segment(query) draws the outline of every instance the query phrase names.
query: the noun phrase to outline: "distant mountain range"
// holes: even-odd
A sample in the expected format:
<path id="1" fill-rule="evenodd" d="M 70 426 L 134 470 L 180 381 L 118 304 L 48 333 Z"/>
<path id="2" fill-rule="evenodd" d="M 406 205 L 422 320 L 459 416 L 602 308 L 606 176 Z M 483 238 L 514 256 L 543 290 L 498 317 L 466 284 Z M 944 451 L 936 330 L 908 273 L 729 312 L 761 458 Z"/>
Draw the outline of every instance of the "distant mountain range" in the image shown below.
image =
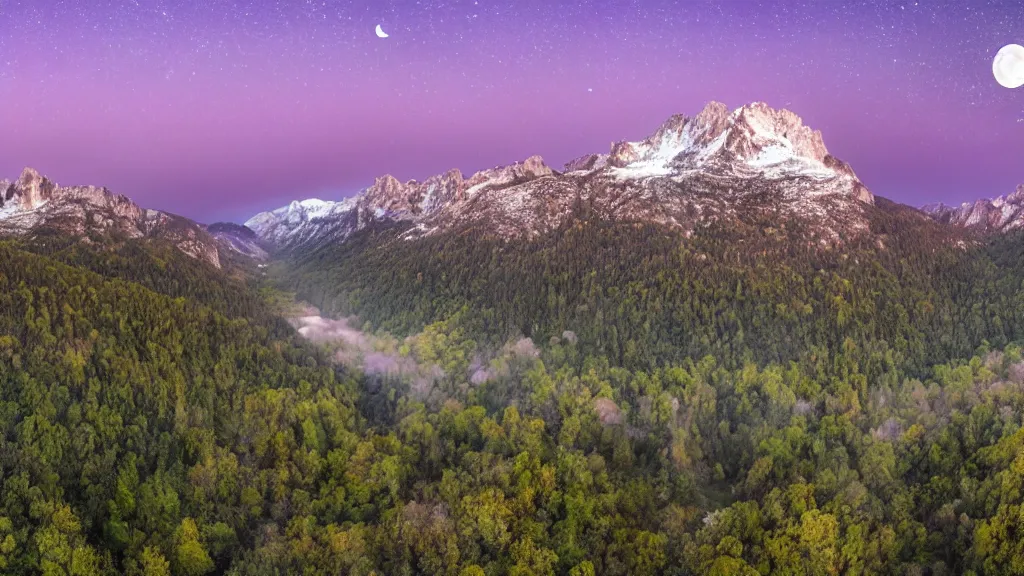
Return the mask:
<path id="1" fill-rule="evenodd" d="M 355 196 L 338 202 L 308 198 L 253 217 L 243 225 L 219 223 L 208 226 L 162 211 L 143 209 L 126 197 L 92 186 L 59 186 L 28 167 L 15 182 L 0 181 L 0 233 L 23 235 L 53 228 L 85 238 L 100 232 L 131 238 L 157 238 L 169 241 L 187 254 L 220 267 L 220 249 L 262 260 L 273 250 L 304 250 L 340 241 L 376 222 L 399 222 L 410 227 L 403 237 L 411 239 L 463 228 L 508 239 L 533 237 L 559 229 L 581 207 L 609 221 L 651 223 L 673 228 L 688 236 L 698 226 L 772 220 L 783 227 L 797 225 L 822 245 L 836 245 L 869 232 L 865 209 L 875 204 L 875 198 L 848 164 L 828 153 L 820 132 L 805 126 L 798 115 L 757 102 L 729 111 L 723 103 L 711 102 L 696 117 L 672 116 L 645 140 L 613 142 L 608 153 L 588 154 L 568 162 L 559 172 L 546 165 L 539 156 L 465 176 L 457 169 L 419 181 L 402 182 L 387 174 Z M 1010 195 L 951 207 L 939 204 L 925 206 L 922 211 L 940 223 L 985 232 L 1013 230 L 1024 226 L 1024 184 Z"/>
<path id="2" fill-rule="evenodd" d="M 1024 183 L 1011 194 L 997 197 L 993 200 L 984 199 L 969 203 L 964 203 L 957 207 L 948 206 L 940 203 L 927 205 L 921 209 L 939 221 L 961 227 L 973 228 L 984 231 L 1007 231 L 1019 229 L 1024 227 Z"/>
<path id="3" fill-rule="evenodd" d="M 582 204 L 608 220 L 658 223 L 690 232 L 696 226 L 775 213 L 780 218 L 813 222 L 822 242 L 836 242 L 867 230 L 863 209 L 875 199 L 849 166 L 828 153 L 820 133 L 805 126 L 797 114 L 756 103 L 731 111 L 715 101 L 694 117 L 672 116 L 649 137 L 639 142 L 613 142 L 609 153 L 585 155 L 566 164 L 561 171 L 552 170 L 538 155 L 507 166 L 480 171 L 466 179 L 458 169 L 420 181 L 403 182 L 385 175 L 354 197 L 340 202 L 307 200 L 255 216 L 245 224 L 264 240 L 286 250 L 340 240 L 377 220 L 406 221 L 414 225 L 407 235 L 410 239 L 465 225 L 507 238 L 535 236 L 562 226 L 574 207 Z"/>
<path id="4" fill-rule="evenodd" d="M 30 237 L 48 231 L 74 235 L 89 243 L 96 234 L 113 239 L 156 239 L 169 242 L 186 254 L 220 268 L 222 261 L 220 249 L 228 249 L 258 259 L 267 255 L 251 230 L 236 224 L 216 224 L 208 227 L 184 217 L 157 210 L 144 209 L 125 196 L 114 194 L 105 188 L 92 186 L 60 186 L 31 168 L 26 168 L 15 182 L 0 180 L 0 234 Z"/>

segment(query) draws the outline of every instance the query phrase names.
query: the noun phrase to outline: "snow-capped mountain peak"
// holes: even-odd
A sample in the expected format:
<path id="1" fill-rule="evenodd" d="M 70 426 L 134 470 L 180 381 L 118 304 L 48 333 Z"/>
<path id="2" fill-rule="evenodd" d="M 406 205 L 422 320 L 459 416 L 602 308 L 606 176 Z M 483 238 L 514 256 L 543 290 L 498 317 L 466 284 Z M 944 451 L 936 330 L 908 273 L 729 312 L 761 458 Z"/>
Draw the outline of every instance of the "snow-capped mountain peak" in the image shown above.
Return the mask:
<path id="1" fill-rule="evenodd" d="M 251 229 L 243 225 L 225 222 L 219 222 L 206 226 L 206 231 L 224 246 L 233 251 L 257 261 L 261 261 L 267 259 L 269 255 L 264 248 L 258 235 Z"/>
<path id="2" fill-rule="evenodd" d="M 182 217 L 159 211 L 143 209 L 126 197 L 114 194 L 105 188 L 90 186 L 60 186 L 31 168 L 26 168 L 15 182 L 0 182 L 0 234 L 29 235 L 44 227 L 58 229 L 69 234 L 85 237 L 88 233 L 111 231 L 128 238 L 159 238 L 171 241 L 184 253 L 220 267 L 219 253 L 215 242 L 200 225 Z"/>
<path id="3" fill-rule="evenodd" d="M 540 156 L 532 156 L 523 161 L 478 171 L 467 179 L 457 168 L 421 181 L 413 180 L 402 182 L 390 174 L 377 177 L 373 184 L 353 197 L 337 202 L 318 200 L 293 201 L 286 207 L 258 214 L 244 223 L 263 239 L 275 245 L 292 247 L 314 242 L 343 239 L 374 221 L 385 220 L 421 220 L 438 215 L 453 206 L 462 206 L 484 190 L 519 184 L 555 174 Z"/>
<path id="4" fill-rule="evenodd" d="M 672 116 L 647 139 L 637 142 L 618 142 L 613 145 L 606 163 L 616 168 L 614 175 L 626 179 L 679 175 L 694 171 L 753 177 L 781 178 L 798 175 L 821 179 L 848 177 L 857 180 L 848 166 L 837 161 L 829 155 L 820 132 L 805 126 L 799 116 L 785 109 L 776 110 L 761 101 L 749 104 L 730 112 L 723 103 L 711 102 L 693 118 L 677 115 Z M 590 168 L 579 162 L 568 169 L 600 169 L 604 164 L 598 160 Z M 871 202 L 870 194 L 862 187 L 858 192 L 859 200 Z"/>
<path id="5" fill-rule="evenodd" d="M 338 202 L 315 199 L 308 199 L 300 201 L 294 201 L 284 207 L 258 214 L 245 222 L 245 226 L 255 232 L 258 237 L 273 244 L 280 245 L 299 243 L 310 230 L 317 230 L 322 223 L 334 224 L 343 219 L 355 206 L 355 199 L 349 199 Z"/>
<path id="6" fill-rule="evenodd" d="M 611 219 L 640 220 L 688 229 L 700 221 L 736 217 L 735 205 L 741 198 L 746 210 L 787 210 L 796 216 L 811 219 L 831 238 L 839 238 L 841 231 L 866 230 L 862 206 L 873 203 L 873 197 L 847 164 L 830 155 L 819 132 L 805 126 L 799 116 L 787 110 L 776 110 L 759 101 L 731 111 L 722 103 L 711 102 L 694 117 L 673 115 L 644 140 L 614 142 L 608 154 L 589 154 L 568 162 L 562 174 L 554 171 L 537 155 L 509 165 L 482 170 L 467 178 L 457 169 L 420 181 L 403 182 L 387 174 L 352 198 L 320 210 L 301 203 L 257 215 L 246 224 L 264 239 L 284 248 L 342 240 L 375 220 L 404 221 L 413 223 L 408 238 L 458 226 L 482 224 L 487 231 L 507 237 L 537 234 L 556 227 L 571 214 L 579 199 L 588 200 L 591 207 Z"/>

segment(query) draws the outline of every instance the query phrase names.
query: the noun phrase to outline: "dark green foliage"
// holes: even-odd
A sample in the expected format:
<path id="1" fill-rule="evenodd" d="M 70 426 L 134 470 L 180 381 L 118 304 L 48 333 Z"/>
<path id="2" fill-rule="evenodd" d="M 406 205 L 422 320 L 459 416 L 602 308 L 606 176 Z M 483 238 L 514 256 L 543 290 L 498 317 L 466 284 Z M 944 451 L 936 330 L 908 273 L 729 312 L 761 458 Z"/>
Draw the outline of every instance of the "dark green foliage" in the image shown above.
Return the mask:
<path id="1" fill-rule="evenodd" d="M 690 239 L 654 225 L 614 224 L 589 216 L 584 208 L 557 233 L 529 241 L 506 242 L 472 230 L 441 234 L 412 242 L 399 239 L 402 229 L 370 229 L 345 242 L 297 257 L 286 286 L 328 312 L 359 315 L 382 329 L 407 334 L 466 308 L 474 312 L 464 316 L 473 338 L 495 345 L 518 333 L 542 343 L 568 329 L 578 334 L 582 353 L 607 357 L 613 365 L 644 369 L 710 354 L 732 369 L 750 360 L 759 363 L 797 361 L 832 375 L 832 357 L 853 341 L 857 352 L 849 353 L 871 378 L 891 363 L 920 375 L 932 364 L 972 354 L 982 339 L 997 347 L 1024 336 L 1024 293 L 1020 292 L 1021 264 L 1003 253 L 1012 239 L 988 247 L 962 242 L 918 212 L 879 199 L 880 206 L 869 210 L 872 233 L 840 248 L 825 248 L 797 222 L 783 223 L 771 219 L 698 229 Z"/>
<path id="2" fill-rule="evenodd" d="M 162 269 L 141 269 L 168 254 L 143 253 L 136 259 L 76 248 L 87 267 L 103 271 L 107 277 L 0 243 L 0 474 L 3 498 L 0 525 L 20 553 L 6 560 L 5 573 L 74 570 L 79 547 L 87 564 L 119 570 L 167 559 L 174 573 L 206 573 L 216 559 L 226 566 L 262 522 L 286 518 L 289 496 L 315 480 L 290 459 L 305 414 L 315 413 L 325 434 L 322 454 L 349 451 L 357 440 L 356 386 L 340 377 L 321 352 L 303 343 L 285 323 L 223 315 L 217 308 L 233 311 L 229 291 L 207 282 L 200 263 L 177 262 L 177 282 L 162 283 Z M 259 307 L 259 300 L 243 291 L 237 299 Z M 178 295 L 174 298 L 147 288 L 146 284 Z M 254 490 L 257 497 L 248 502 L 240 497 Z"/>
<path id="3" fill-rule="evenodd" d="M 1024 360 L 1021 356 L 1023 241 L 1014 237 L 965 249 L 915 213 L 885 204 L 871 215 L 877 243 L 826 249 L 805 244 L 802 231 L 747 222 L 682 239 L 655 227 L 609 226 L 584 216 L 552 237 L 517 246 L 454 234 L 403 244 L 394 229 L 373 230 L 295 263 L 293 275 L 270 267 L 278 288 L 293 289 L 335 312 L 360 312 L 375 327 L 415 334 L 399 352 L 441 375 L 430 383 L 344 372 L 326 351 L 305 343 L 280 316 L 288 298 L 256 277 L 217 270 L 155 243 L 127 241 L 81 245 L 54 238 L 0 245 L 0 572 L 7 574 L 448 574 L 453 576 L 564 574 L 1009 574 L 1022 572 L 1024 556 L 1018 525 L 1024 506 Z M 540 345 L 539 357 L 515 341 L 523 333 Z M 486 381 L 470 378 L 481 365 L 489 370 Z"/>
<path id="4" fill-rule="evenodd" d="M 118 278 L 138 284 L 153 291 L 176 298 L 181 297 L 200 302 L 205 306 L 229 316 L 259 317 L 260 322 L 272 318 L 261 304 L 259 297 L 244 288 L 244 268 L 252 268 L 253 264 L 242 261 L 227 251 L 221 251 L 225 271 L 203 264 L 184 254 L 176 247 L 153 240 L 128 240 L 115 242 L 108 238 L 97 238 L 87 245 L 75 238 L 58 234 L 40 235 L 31 242 L 18 244 L 22 249 L 95 272 L 109 278 Z"/>

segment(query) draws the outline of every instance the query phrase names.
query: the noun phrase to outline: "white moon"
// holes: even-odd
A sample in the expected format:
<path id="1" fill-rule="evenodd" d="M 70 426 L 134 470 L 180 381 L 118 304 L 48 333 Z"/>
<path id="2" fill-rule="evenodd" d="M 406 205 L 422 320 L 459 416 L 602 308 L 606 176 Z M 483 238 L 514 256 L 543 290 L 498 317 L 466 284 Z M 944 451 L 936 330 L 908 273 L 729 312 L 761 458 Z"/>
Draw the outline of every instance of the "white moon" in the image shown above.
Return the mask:
<path id="1" fill-rule="evenodd" d="M 377 36 L 381 38 L 386 38 L 389 36 L 382 29 L 381 25 L 379 24 L 378 24 L 375 31 Z"/>
<path id="2" fill-rule="evenodd" d="M 1016 88 L 1024 86 L 1024 46 L 1016 44 L 1010 44 L 1000 49 L 995 57 L 993 64 L 993 73 L 998 83 L 1002 86 L 1008 88 Z"/>

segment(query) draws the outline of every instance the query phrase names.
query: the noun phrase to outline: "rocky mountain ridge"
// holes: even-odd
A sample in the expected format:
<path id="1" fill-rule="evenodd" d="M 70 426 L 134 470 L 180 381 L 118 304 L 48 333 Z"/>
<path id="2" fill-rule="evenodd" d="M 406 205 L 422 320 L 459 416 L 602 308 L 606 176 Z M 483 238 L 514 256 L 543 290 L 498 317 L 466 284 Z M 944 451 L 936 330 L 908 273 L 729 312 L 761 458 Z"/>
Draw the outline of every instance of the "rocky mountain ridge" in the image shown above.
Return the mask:
<path id="1" fill-rule="evenodd" d="M 219 222 L 205 226 L 206 231 L 223 246 L 233 251 L 258 261 L 266 260 L 269 256 L 262 240 L 249 228 L 243 225 L 227 222 Z"/>
<path id="2" fill-rule="evenodd" d="M 386 174 L 355 196 L 339 202 L 307 200 L 255 216 L 245 223 L 264 241 L 281 248 L 298 248 L 340 240 L 376 220 L 405 221 L 413 226 L 406 236 L 412 238 L 468 225 L 507 238 L 533 237 L 560 226 L 582 202 L 602 218 L 618 221 L 644 221 L 675 227 L 686 233 L 709 222 L 752 219 L 768 215 L 792 217 L 812 224 L 823 242 L 835 242 L 868 229 L 864 211 L 875 199 L 849 166 L 828 153 L 820 133 L 805 126 L 797 114 L 755 102 L 730 112 L 724 104 L 712 102 L 694 117 L 673 115 L 645 140 L 614 142 L 607 154 L 588 154 L 567 163 L 561 172 L 552 169 L 537 155 L 513 164 L 480 171 L 467 178 L 457 169 L 419 181 L 402 182 Z"/>
<path id="3" fill-rule="evenodd" d="M 590 214 L 610 221 L 653 223 L 680 229 L 686 236 L 698 227 L 714 223 L 796 221 L 822 243 L 838 243 L 869 230 L 865 212 L 876 200 L 850 166 L 829 153 L 820 132 L 807 127 L 795 113 L 755 103 L 731 110 L 714 101 L 693 117 L 673 115 L 644 140 L 612 142 L 608 152 L 585 155 L 566 163 L 560 171 L 550 168 L 540 156 L 476 172 L 467 178 L 457 168 L 421 181 L 402 181 L 390 175 L 381 176 L 355 196 L 338 202 L 310 199 L 256 215 L 244 224 L 219 223 L 206 226 L 166 212 L 144 209 L 125 197 L 96 186 L 61 186 L 27 167 L 16 181 L 0 181 L 0 234 L 26 235 L 43 228 L 53 228 L 88 239 L 90 232 L 107 232 L 130 238 L 159 238 L 170 241 L 185 253 L 220 267 L 220 250 L 230 250 L 256 260 L 266 260 L 271 250 L 309 248 L 344 239 L 375 222 L 403 222 L 409 227 L 404 237 L 410 239 L 466 226 L 508 239 L 534 237 L 559 228 L 584 205 Z M 921 208 L 933 220 L 963 228 L 997 232 L 1024 228 L 1024 184 L 1008 195 L 952 207 L 939 204 Z"/>
<path id="4" fill-rule="evenodd" d="M 963 203 L 959 206 L 948 206 L 941 203 L 925 205 L 921 209 L 938 221 L 959 227 L 973 229 L 983 232 L 1006 232 L 1014 230 L 1024 229 L 1024 184 L 1020 184 L 1013 193 L 992 199 L 984 199 Z"/>
<path id="5" fill-rule="evenodd" d="M 156 238 L 169 241 L 185 254 L 207 262 L 216 267 L 221 267 L 217 241 L 200 225 L 186 218 L 157 210 L 144 209 L 125 196 L 112 193 L 107 188 L 91 186 L 60 186 L 31 168 L 26 168 L 15 182 L 0 181 L 0 234 L 23 236 L 48 228 L 81 237 L 87 241 L 89 233 L 103 233 L 129 238 Z"/>

